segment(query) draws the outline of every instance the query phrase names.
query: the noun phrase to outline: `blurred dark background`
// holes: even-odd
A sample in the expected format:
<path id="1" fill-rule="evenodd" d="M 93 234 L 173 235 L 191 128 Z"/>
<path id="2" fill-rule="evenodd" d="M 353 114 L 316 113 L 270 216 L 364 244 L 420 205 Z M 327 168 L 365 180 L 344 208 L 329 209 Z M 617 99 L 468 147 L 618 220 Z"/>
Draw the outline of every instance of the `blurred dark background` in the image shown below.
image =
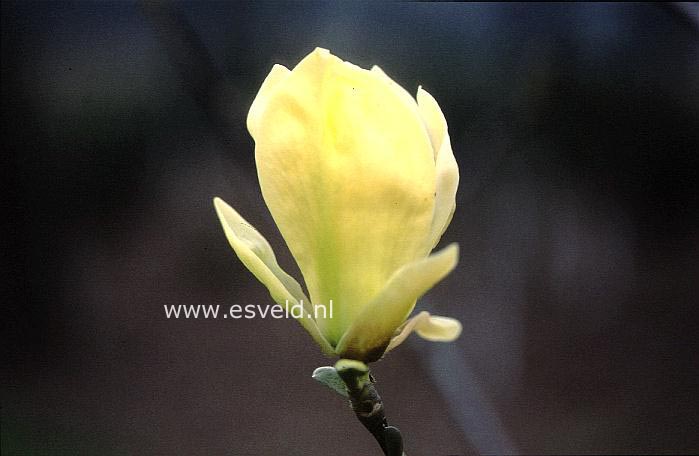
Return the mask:
<path id="1" fill-rule="evenodd" d="M 2 131 L 6 173 L 2 341 L 2 454 L 90 454 L 375 455 L 378 449 L 340 398 L 310 379 L 313 368 L 329 362 L 295 322 L 280 320 L 166 320 L 162 305 L 271 303 L 269 296 L 229 249 L 210 202 L 218 194 L 234 206 L 270 240 L 287 271 L 300 276 L 261 198 L 254 168 L 253 144 L 243 125 L 250 103 L 274 62 L 291 67 L 317 45 L 366 68 L 376 63 L 413 94 L 420 83 L 441 102 L 462 176 L 454 220 L 442 241 L 461 244 L 462 257 L 457 270 L 418 304 L 440 314 L 459 317 L 465 332 L 455 344 L 432 344 L 415 338 L 374 366 L 390 420 L 403 430 L 409 456 L 484 453 L 699 453 L 698 349 L 699 223 L 697 176 L 699 169 L 699 42 L 697 4 L 501 4 L 246 3 L 2 2 Z"/>

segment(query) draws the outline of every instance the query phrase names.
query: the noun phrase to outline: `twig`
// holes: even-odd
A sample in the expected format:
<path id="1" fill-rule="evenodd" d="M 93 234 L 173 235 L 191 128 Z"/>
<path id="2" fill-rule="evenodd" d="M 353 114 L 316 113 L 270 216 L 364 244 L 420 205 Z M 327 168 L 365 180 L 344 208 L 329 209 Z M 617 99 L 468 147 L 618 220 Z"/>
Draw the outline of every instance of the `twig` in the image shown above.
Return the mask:
<path id="1" fill-rule="evenodd" d="M 404 456 L 402 435 L 398 428 L 388 425 L 382 400 L 376 389 L 374 380 L 365 364 L 358 361 L 348 360 L 340 360 L 335 366 L 339 375 L 347 386 L 351 407 L 358 419 L 373 436 L 379 444 L 385 456 Z"/>

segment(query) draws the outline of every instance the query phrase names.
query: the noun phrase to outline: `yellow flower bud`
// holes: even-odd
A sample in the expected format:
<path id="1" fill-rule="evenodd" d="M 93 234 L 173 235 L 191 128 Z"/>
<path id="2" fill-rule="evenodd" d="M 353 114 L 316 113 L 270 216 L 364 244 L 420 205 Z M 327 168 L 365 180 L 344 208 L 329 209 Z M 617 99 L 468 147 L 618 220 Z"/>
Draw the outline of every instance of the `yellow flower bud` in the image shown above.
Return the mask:
<path id="1" fill-rule="evenodd" d="M 214 204 L 231 246 L 248 269 L 267 287 L 276 303 L 283 306 L 303 303 L 307 314 L 298 319 L 326 353 L 367 362 L 379 359 L 388 348 L 393 349 L 413 329 L 430 340 L 453 341 L 462 330 L 459 321 L 443 317 L 431 317 L 425 311 L 406 323 L 417 299 L 450 272 L 456 264 L 459 250 L 455 244 L 429 256 L 453 216 L 459 169 L 452 153 L 445 118 L 434 98 L 419 87 L 416 100 L 377 67 L 369 71 L 343 61 L 323 49 L 316 49 L 290 71 L 281 65 L 274 65 L 250 108 L 247 125 L 255 141 L 255 154 L 262 195 L 303 276 L 311 299 L 307 299 L 299 284 L 280 268 L 267 241 L 226 203 L 216 197 Z M 328 306 L 332 300 L 332 313 L 314 313 L 314 305 Z"/>

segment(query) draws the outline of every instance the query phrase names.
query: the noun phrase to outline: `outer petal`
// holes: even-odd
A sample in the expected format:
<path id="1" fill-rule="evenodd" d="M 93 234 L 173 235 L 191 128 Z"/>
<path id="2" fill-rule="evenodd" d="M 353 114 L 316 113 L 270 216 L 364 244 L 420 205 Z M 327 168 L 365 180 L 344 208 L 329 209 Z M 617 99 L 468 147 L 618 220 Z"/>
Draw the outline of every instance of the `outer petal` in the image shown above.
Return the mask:
<path id="1" fill-rule="evenodd" d="M 333 350 L 326 340 L 320 333 L 316 324 L 308 310 L 310 303 L 304 294 L 298 282 L 281 269 L 277 262 L 273 251 L 266 239 L 262 236 L 230 206 L 219 198 L 215 198 L 214 203 L 217 213 L 226 235 L 227 239 L 241 261 L 269 291 L 274 301 L 285 309 L 288 302 L 292 306 L 302 302 L 306 311 L 306 315 L 298 320 L 301 324 L 320 346 L 326 354 L 333 355 Z"/>
<path id="2" fill-rule="evenodd" d="M 423 122 L 416 109 L 406 109 L 406 102 L 381 75 L 342 61 L 325 50 L 317 49 L 301 61 L 281 83 L 273 89 L 252 131 L 256 144 L 256 160 L 262 193 L 277 225 L 299 265 L 314 304 L 334 303 L 333 319 L 318 319 L 318 325 L 330 343 L 335 345 L 359 312 L 378 293 L 394 271 L 424 254 L 425 240 L 429 234 L 434 210 L 435 171 L 432 147 Z"/>
<path id="3" fill-rule="evenodd" d="M 375 65 L 371 68 L 371 72 L 383 79 L 386 84 L 387 88 L 389 88 L 400 98 L 404 108 L 414 113 L 416 117 L 423 117 L 419 110 L 416 100 L 410 93 L 388 76 L 379 66 Z M 425 131 L 429 134 L 425 125 Z"/>
<path id="4" fill-rule="evenodd" d="M 452 244 L 444 249 L 426 258 L 407 264 L 396 271 L 383 289 L 362 311 L 336 347 L 336 353 L 341 357 L 370 362 L 380 359 L 396 330 L 405 320 L 414 307 L 416 300 L 448 274 L 458 262 L 458 245 Z"/>
<path id="5" fill-rule="evenodd" d="M 433 218 L 428 242 L 426 246 L 429 251 L 434 248 L 451 221 L 455 208 L 455 197 L 459 180 L 459 169 L 453 154 L 447 129 L 447 123 L 437 102 L 429 93 L 420 87 L 417 93 L 417 101 L 419 109 L 428 131 L 435 151 L 436 171 L 436 198 Z"/>
<path id="6" fill-rule="evenodd" d="M 290 72 L 284 65 L 275 64 L 263 83 L 248 113 L 247 120 L 247 128 L 254 137 L 258 125 L 270 98 L 274 92 L 288 76 Z"/>
<path id="7" fill-rule="evenodd" d="M 439 154 L 443 140 L 447 134 L 447 125 L 446 120 L 436 100 L 425 90 L 419 85 L 416 98 L 419 111 L 427 129 L 435 154 L 435 158 Z"/>
<path id="8" fill-rule="evenodd" d="M 449 342 L 455 340 L 461 334 L 462 326 L 458 320 L 449 317 L 433 316 L 426 311 L 422 311 L 417 315 L 408 320 L 399 330 L 399 334 L 392 338 L 385 352 L 387 352 L 395 348 L 399 345 L 414 331 L 421 337 L 427 340 L 441 342 Z"/>

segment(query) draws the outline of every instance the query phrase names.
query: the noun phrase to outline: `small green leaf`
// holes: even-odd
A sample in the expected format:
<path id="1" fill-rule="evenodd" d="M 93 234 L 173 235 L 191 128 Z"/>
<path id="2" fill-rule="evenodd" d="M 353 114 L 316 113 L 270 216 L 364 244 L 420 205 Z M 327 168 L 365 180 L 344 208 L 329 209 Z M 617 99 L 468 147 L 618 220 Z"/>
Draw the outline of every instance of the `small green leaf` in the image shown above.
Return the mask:
<path id="1" fill-rule="evenodd" d="M 330 366 L 321 366 L 313 371 L 312 378 L 328 387 L 344 397 L 348 397 L 348 393 L 345 384 L 334 367 Z"/>

